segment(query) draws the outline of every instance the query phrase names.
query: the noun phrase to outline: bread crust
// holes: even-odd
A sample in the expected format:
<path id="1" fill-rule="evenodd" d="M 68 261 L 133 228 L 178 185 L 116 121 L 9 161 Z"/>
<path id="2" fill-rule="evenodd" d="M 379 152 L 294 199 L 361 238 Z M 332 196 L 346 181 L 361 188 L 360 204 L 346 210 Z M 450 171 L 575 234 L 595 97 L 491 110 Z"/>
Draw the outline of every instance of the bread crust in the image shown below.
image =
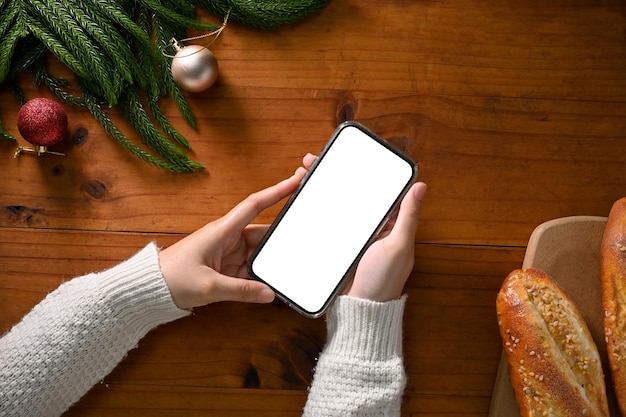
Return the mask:
<path id="1" fill-rule="evenodd" d="M 509 368 L 511 381 L 522 417 L 552 416 L 609 417 L 604 376 L 600 356 L 586 323 L 572 300 L 558 284 L 546 273 L 537 269 L 520 269 L 511 272 L 504 282 L 498 294 L 496 304 L 499 328 Z"/>
<path id="2" fill-rule="evenodd" d="M 626 415 L 626 283 L 626 197 L 614 202 L 608 217 L 601 245 L 601 273 L 602 295 L 604 314 L 604 329 L 608 360 L 617 401 L 622 415 Z"/>

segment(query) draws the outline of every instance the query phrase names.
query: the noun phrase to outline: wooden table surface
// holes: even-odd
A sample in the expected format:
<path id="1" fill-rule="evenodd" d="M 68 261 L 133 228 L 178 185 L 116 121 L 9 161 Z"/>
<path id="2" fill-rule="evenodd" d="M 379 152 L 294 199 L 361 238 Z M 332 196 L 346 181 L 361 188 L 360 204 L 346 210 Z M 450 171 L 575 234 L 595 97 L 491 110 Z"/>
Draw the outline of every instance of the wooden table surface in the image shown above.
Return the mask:
<path id="1" fill-rule="evenodd" d="M 402 413 L 417 416 L 487 416 L 501 351 L 495 313 L 495 296 L 505 275 L 521 265 L 529 235 L 538 224 L 554 218 L 576 215 L 606 216 L 613 202 L 626 194 L 626 4 L 623 0 L 487 1 L 390 1 L 332 0 L 318 13 L 302 22 L 269 33 L 231 22 L 213 49 L 222 70 L 217 84 L 206 92 L 187 96 L 200 124 L 197 132 L 185 126 L 172 103 L 164 102 L 165 111 L 192 143 L 192 157 L 208 167 L 193 174 L 170 174 L 143 164 L 113 142 L 87 112 L 68 107 L 70 136 L 61 146 L 67 157 L 26 155 L 12 159 L 16 144 L 0 142 L 0 332 L 5 332 L 49 292 L 73 276 L 115 265 L 154 239 L 164 247 L 221 215 L 250 193 L 290 175 L 306 152 L 318 152 L 340 121 L 356 119 L 411 155 L 419 165 L 420 179 L 430 184 L 416 241 L 416 266 L 407 286 L 404 353 L 408 379 Z M 295 416 L 301 413 L 317 355 L 325 340 L 324 320 L 306 319 L 283 305 L 262 306 L 219 304 L 197 309 L 193 316 L 153 330 L 115 370 L 81 400 L 67 415 L 220 416 Z M 18 105 L 8 91 L 1 91 L 0 120 L 15 136 Z M 87 129 L 88 137 L 80 144 L 71 142 L 71 134 L 80 127 Z M 279 208 L 265 211 L 257 221 L 270 222 Z M 29 99 L 48 93 L 28 86 Z"/>

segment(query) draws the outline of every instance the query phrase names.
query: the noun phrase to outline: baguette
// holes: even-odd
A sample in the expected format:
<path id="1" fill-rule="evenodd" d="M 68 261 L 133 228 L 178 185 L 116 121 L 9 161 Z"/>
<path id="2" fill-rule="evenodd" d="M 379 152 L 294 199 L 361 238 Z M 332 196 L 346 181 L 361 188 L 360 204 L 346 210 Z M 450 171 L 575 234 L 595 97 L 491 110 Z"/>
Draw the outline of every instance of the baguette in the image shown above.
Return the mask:
<path id="1" fill-rule="evenodd" d="M 586 323 L 572 300 L 558 284 L 546 273 L 537 269 L 520 269 L 510 273 L 503 283 L 497 297 L 496 306 L 499 326 L 516 400 L 522 417 L 556 416 L 609 417 L 604 375 L 600 356 Z"/>
<path id="2" fill-rule="evenodd" d="M 603 307 L 604 311 L 604 329 L 608 360 L 617 401 L 621 414 L 626 416 L 626 280 L 626 198 L 622 198 L 614 203 L 608 217 L 601 245 L 601 255 L 600 259 Z"/>

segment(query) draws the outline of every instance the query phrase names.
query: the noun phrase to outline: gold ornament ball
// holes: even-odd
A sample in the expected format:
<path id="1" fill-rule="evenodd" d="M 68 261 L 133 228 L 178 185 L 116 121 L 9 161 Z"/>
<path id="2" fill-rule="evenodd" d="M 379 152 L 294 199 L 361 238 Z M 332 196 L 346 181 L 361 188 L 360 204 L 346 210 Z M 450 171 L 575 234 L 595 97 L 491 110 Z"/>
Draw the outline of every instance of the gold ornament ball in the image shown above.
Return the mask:
<path id="1" fill-rule="evenodd" d="M 189 92 L 200 92 L 204 91 L 213 85 L 218 76 L 218 63 L 212 52 L 206 48 L 200 45 L 189 45 L 178 50 L 173 59 L 171 67 L 172 75 L 177 84 L 183 89 Z"/>

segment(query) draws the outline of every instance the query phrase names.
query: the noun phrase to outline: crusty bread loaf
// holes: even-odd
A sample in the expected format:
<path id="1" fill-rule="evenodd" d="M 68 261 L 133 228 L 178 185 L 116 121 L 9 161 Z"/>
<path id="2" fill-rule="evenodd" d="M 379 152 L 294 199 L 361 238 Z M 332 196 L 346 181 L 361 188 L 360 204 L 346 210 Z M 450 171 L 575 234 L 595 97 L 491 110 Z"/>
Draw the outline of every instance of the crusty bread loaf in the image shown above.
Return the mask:
<path id="1" fill-rule="evenodd" d="M 600 357 L 587 325 L 572 300 L 548 274 L 538 269 L 514 270 L 505 280 L 498 295 L 496 304 L 499 325 L 515 395 L 522 417 L 557 416 L 609 417 L 604 376 Z"/>
<path id="2" fill-rule="evenodd" d="M 604 322 L 605 340 L 607 344 L 607 354 L 617 401 L 622 415 L 626 415 L 626 197 L 615 202 L 609 214 L 601 245 L 601 271 L 602 293 L 604 313 Z"/>

